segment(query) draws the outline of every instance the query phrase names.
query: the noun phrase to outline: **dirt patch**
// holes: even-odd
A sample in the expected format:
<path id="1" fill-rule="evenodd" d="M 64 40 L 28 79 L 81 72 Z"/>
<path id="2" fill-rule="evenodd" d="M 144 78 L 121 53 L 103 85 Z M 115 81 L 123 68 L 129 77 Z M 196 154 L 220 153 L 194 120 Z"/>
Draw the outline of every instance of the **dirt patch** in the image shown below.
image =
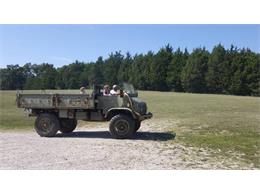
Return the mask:
<path id="1" fill-rule="evenodd" d="M 148 121 L 144 123 L 134 139 L 130 140 L 122 140 L 112 139 L 107 129 L 103 127 L 89 128 L 81 126 L 73 133 L 65 135 L 59 134 L 53 138 L 45 138 L 39 137 L 36 133 L 31 131 L 15 132 L 0 132 L 0 169 L 252 169 L 254 165 L 244 164 L 233 159 L 233 155 L 223 157 L 207 149 L 190 147 L 182 145 L 174 134 L 170 133 L 161 126 L 157 124 L 153 124 Z"/>

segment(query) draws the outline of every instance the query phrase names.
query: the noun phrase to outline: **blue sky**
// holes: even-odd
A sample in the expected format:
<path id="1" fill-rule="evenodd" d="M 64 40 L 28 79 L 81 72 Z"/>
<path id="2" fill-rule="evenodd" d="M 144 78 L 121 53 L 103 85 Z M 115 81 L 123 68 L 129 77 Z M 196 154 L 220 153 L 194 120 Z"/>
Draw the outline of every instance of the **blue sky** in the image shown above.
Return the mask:
<path id="1" fill-rule="evenodd" d="M 205 46 L 210 52 L 215 44 L 222 43 L 227 49 L 232 44 L 240 48 L 246 47 L 256 52 L 260 53 L 260 25 L 0 25 L 0 67 L 4 67 L 9 64 L 16 64 L 23 65 L 28 62 L 35 63 L 41 63 L 46 62 L 54 64 L 57 67 L 70 63 L 76 60 L 88 62 L 94 61 L 100 56 L 107 58 L 110 52 L 120 51 L 125 54 L 128 50 L 131 54 L 140 53 L 145 53 L 150 50 L 155 52 L 168 43 L 172 45 L 175 50 L 178 46 L 183 49 L 186 47 L 191 52 L 193 48 Z"/>

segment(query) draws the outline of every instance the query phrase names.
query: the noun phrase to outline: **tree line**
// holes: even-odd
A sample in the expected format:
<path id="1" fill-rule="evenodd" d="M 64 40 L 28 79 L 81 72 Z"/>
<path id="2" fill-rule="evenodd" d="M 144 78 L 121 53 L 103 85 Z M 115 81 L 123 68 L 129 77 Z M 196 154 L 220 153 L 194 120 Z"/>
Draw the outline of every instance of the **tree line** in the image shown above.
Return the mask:
<path id="1" fill-rule="evenodd" d="M 22 66 L 16 65 L 8 65 L 4 68 L 0 68 L 0 89 L 5 90 L 28 89 L 77 89 L 83 86 L 90 86 L 94 83 L 114 85 L 124 81 L 130 82 L 137 88 L 141 90 L 170 91 L 180 92 L 203 93 L 245 95 L 260 96 L 260 54 L 245 48 L 240 49 L 232 45 L 229 49 L 225 49 L 221 44 L 215 46 L 211 52 L 204 48 L 196 48 L 190 53 L 185 49 L 184 51 L 179 48 L 175 50 L 168 44 L 155 53 L 150 51 L 145 54 L 136 54 L 132 56 L 129 52 L 124 55 L 120 52 L 111 53 L 107 59 L 100 57 L 94 62 L 87 63 L 76 61 L 70 64 L 57 68 L 52 65 L 47 63 L 37 64 L 28 63 Z"/>

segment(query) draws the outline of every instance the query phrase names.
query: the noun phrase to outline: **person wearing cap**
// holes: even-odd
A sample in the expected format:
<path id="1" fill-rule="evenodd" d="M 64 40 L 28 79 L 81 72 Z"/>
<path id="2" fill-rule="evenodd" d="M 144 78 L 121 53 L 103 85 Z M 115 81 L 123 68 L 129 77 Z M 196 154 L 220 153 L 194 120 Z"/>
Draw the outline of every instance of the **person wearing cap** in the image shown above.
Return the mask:
<path id="1" fill-rule="evenodd" d="M 120 91 L 119 93 L 119 87 L 117 85 L 113 85 L 113 88 L 110 92 L 111 95 L 119 95 Z"/>

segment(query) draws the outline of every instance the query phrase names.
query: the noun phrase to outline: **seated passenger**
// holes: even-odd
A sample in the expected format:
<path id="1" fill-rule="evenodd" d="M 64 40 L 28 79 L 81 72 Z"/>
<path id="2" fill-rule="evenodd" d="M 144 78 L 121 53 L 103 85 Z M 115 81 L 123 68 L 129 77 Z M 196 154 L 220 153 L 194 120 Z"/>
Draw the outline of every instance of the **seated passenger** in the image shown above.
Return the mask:
<path id="1" fill-rule="evenodd" d="M 85 87 L 81 87 L 80 90 L 80 94 L 85 94 L 86 93 L 85 89 L 86 91 Z"/>
<path id="2" fill-rule="evenodd" d="M 110 96 L 110 89 L 109 85 L 105 85 L 103 89 L 103 96 Z"/>
<path id="3" fill-rule="evenodd" d="M 120 86 L 114 85 L 113 84 L 113 88 L 110 92 L 111 95 L 119 95 L 120 94 L 119 87 Z"/>

